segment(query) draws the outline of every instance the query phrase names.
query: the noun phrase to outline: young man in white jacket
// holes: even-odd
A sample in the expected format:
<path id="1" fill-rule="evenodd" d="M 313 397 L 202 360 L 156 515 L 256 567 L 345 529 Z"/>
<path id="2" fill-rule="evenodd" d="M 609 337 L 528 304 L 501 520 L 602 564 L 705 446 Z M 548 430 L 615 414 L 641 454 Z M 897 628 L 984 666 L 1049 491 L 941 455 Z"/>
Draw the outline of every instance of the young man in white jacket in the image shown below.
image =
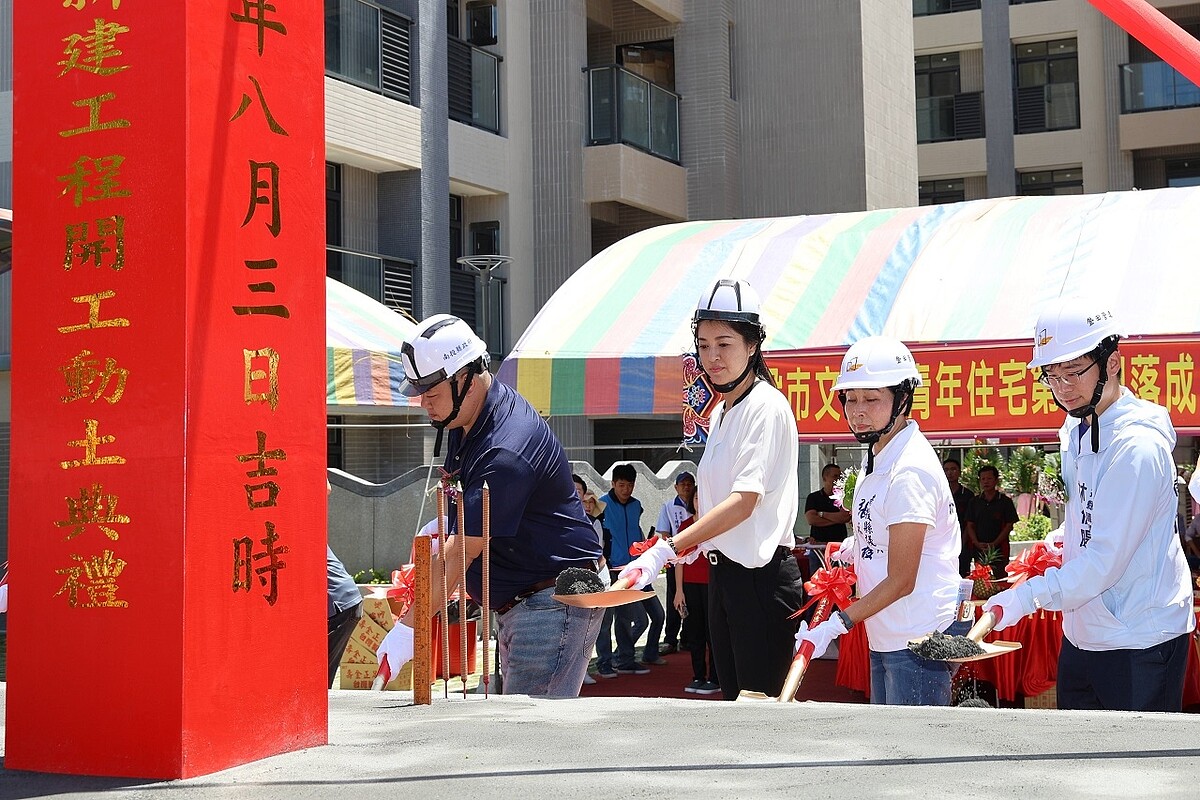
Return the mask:
<path id="1" fill-rule="evenodd" d="M 1063 536 L 1063 566 L 994 596 L 984 608 L 1000 612 L 999 631 L 1038 609 L 1062 610 L 1064 638 L 1058 668 L 1057 698 L 1059 708 L 1152 711 L 1180 711 L 1190 635 L 1195 626 L 1187 565 L 1175 529 L 1176 507 L 1174 449 L 1176 437 L 1166 408 L 1140 399 L 1122 386 L 1116 318 L 1105 306 L 1076 298 L 1058 301 L 1040 315 L 1035 331 L 1032 369 L 1041 369 L 1039 380 L 1051 387 L 1056 403 L 1069 414 L 1060 431 L 1063 476 L 1067 497 L 1065 522 L 1058 533 Z"/>

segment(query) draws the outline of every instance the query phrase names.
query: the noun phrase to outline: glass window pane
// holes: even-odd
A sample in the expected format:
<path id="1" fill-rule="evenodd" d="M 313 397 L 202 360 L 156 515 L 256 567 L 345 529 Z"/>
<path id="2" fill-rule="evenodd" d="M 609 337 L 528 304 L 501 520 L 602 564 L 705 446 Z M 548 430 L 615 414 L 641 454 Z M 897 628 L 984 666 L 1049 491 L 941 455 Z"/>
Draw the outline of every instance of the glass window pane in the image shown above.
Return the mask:
<path id="1" fill-rule="evenodd" d="M 1047 82 L 1047 65 L 1045 61 L 1032 61 L 1018 64 L 1018 87 L 1044 86 Z"/>
<path id="2" fill-rule="evenodd" d="M 1078 81 L 1078 62 L 1076 57 L 1070 57 L 1066 58 L 1054 59 L 1049 61 L 1048 67 L 1049 83 L 1073 83 Z"/>
<path id="3" fill-rule="evenodd" d="M 496 57 L 484 51 L 472 49 L 472 124 L 476 127 L 495 132 L 499 132 L 499 110 L 498 61 Z"/>
<path id="4" fill-rule="evenodd" d="M 959 89 L 959 75 L 957 70 L 951 71 L 940 72 L 930 75 L 931 86 L 930 95 L 939 97 L 950 96 L 958 93 Z"/>
<path id="5" fill-rule="evenodd" d="M 671 93 L 657 86 L 651 86 L 651 153 L 675 161 L 679 161 L 678 132 L 678 99 Z"/>
<path id="6" fill-rule="evenodd" d="M 650 148 L 649 120 L 649 83 L 625 71 L 618 71 L 618 86 L 620 109 L 621 140 L 647 150 Z"/>
<path id="7" fill-rule="evenodd" d="M 613 103 L 613 90 L 614 70 L 610 68 L 592 69 L 589 74 L 591 119 L 590 140 L 595 143 L 610 143 L 614 141 L 615 125 Z"/>
<path id="8" fill-rule="evenodd" d="M 326 0 L 326 68 L 331 72 L 376 88 L 380 87 L 379 50 L 379 13 L 376 8 L 354 0 Z"/>

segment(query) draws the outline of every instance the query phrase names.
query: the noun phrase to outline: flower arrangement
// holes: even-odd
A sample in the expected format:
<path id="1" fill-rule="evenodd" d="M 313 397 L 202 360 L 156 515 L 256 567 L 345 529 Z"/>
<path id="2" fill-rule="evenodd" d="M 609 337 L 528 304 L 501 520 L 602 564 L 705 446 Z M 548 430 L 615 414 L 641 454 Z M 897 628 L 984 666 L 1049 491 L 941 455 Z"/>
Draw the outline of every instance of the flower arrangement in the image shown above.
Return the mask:
<path id="1" fill-rule="evenodd" d="M 834 503 L 843 510 L 852 511 L 853 507 L 853 496 L 858 478 L 858 470 L 851 469 L 843 472 L 834 485 L 832 496 Z"/>

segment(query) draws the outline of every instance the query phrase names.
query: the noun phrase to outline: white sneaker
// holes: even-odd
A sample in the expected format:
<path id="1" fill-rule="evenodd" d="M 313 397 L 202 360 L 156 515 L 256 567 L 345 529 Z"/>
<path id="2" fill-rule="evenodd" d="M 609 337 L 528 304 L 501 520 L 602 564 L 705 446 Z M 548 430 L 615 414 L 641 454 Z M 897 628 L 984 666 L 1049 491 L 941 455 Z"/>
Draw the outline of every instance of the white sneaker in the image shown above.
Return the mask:
<path id="1" fill-rule="evenodd" d="M 585 673 L 583 680 L 583 685 L 594 685 L 597 681 L 592 677 L 590 673 Z"/>

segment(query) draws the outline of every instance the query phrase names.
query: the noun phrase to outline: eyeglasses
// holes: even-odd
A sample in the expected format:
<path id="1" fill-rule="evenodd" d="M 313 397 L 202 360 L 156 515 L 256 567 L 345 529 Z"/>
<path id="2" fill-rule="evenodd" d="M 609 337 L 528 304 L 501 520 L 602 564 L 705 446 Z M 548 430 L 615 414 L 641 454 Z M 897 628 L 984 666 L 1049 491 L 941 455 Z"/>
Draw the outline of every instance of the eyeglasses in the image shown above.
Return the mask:
<path id="1" fill-rule="evenodd" d="M 1038 380 L 1042 383 L 1053 388 L 1054 386 L 1069 387 L 1077 385 L 1081 381 L 1082 376 L 1098 364 L 1098 360 L 1093 360 L 1089 365 L 1081 370 L 1073 372 L 1067 372 L 1060 375 L 1051 375 L 1046 372 L 1044 368 Z"/>

